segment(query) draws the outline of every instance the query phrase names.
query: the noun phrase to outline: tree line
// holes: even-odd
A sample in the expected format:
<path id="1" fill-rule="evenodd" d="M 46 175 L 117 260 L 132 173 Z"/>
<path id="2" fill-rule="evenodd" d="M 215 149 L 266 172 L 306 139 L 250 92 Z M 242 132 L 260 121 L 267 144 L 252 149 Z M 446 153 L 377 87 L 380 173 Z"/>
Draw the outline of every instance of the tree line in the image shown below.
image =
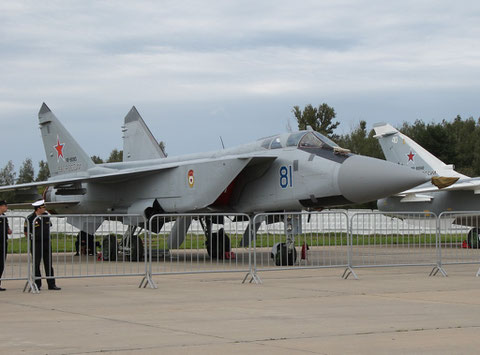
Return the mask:
<path id="1" fill-rule="evenodd" d="M 447 164 L 454 164 L 457 171 L 469 176 L 480 176 L 480 146 L 475 145 L 480 139 L 480 117 L 476 120 L 472 117 L 465 119 L 458 115 L 451 121 L 443 120 L 438 123 L 426 123 L 421 120 L 417 120 L 413 123 L 404 122 L 402 126 L 397 128 L 433 154 Z M 354 153 L 384 159 L 383 153 L 377 140 L 373 129 L 368 130 L 366 121 L 361 120 L 356 128 L 348 134 L 339 135 L 335 132 L 341 123 L 336 120 L 336 113 L 333 107 L 325 103 L 316 107 L 307 104 L 303 110 L 298 106 L 293 107 L 292 112 L 297 122 L 299 130 L 303 130 L 310 126 L 314 130 L 326 135 L 342 147 L 350 150 Z M 35 176 L 35 171 L 31 158 L 26 158 L 18 172 L 18 179 L 13 162 L 9 161 L 0 171 L 0 185 L 9 185 L 48 180 L 50 176 L 47 163 L 41 159 L 39 163 L 38 172 Z M 91 157 L 95 164 L 114 162 L 119 162 L 123 160 L 123 150 L 113 149 L 106 161 L 95 155 Z M 164 142 L 160 142 L 161 148 L 165 148 Z"/>
<path id="2" fill-rule="evenodd" d="M 397 129 L 415 141 L 446 164 L 454 164 L 456 171 L 469 176 L 480 176 L 480 147 L 475 143 L 480 140 L 480 118 L 475 119 L 471 117 L 464 119 L 458 114 L 451 122 L 445 119 L 437 123 L 426 123 L 418 118 L 414 123 L 405 122 Z M 336 119 L 336 111 L 325 103 L 317 107 L 306 105 L 303 111 L 297 106 L 293 108 L 292 112 L 297 120 L 299 129 L 304 129 L 308 126 L 332 139 L 340 146 L 350 150 L 354 153 L 377 158 L 385 159 L 373 129 L 368 130 L 366 121 L 361 120 L 351 133 L 340 135 L 336 134 L 335 130 L 340 124 Z"/>

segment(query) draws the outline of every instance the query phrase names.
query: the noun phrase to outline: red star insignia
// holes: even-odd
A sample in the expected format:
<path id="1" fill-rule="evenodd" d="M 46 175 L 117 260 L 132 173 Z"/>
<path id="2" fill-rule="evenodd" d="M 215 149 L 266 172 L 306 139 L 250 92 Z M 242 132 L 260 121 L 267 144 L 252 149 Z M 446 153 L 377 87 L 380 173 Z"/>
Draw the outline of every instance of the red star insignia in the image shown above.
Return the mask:
<path id="1" fill-rule="evenodd" d="M 59 138 L 57 135 L 57 145 L 55 146 L 54 147 L 57 152 L 57 162 L 61 156 L 64 160 L 63 149 L 66 143 L 60 143 Z"/>
<path id="2" fill-rule="evenodd" d="M 413 159 L 415 155 L 415 154 L 410 151 L 410 152 L 408 155 L 407 153 L 408 161 L 412 161 L 413 163 Z"/>

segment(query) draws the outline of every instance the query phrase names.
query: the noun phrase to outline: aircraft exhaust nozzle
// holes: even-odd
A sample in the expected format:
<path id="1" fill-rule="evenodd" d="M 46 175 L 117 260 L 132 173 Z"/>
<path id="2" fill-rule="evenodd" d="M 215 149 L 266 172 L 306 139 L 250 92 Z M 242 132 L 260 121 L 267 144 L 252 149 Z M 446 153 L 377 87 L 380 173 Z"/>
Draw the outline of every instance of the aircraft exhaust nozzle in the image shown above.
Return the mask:
<path id="1" fill-rule="evenodd" d="M 358 155 L 354 155 L 344 161 L 338 172 L 338 184 L 341 192 L 344 197 L 349 200 L 356 203 L 362 203 L 372 201 L 402 192 L 430 180 L 430 178 L 424 174 L 407 167 L 382 160 Z"/>

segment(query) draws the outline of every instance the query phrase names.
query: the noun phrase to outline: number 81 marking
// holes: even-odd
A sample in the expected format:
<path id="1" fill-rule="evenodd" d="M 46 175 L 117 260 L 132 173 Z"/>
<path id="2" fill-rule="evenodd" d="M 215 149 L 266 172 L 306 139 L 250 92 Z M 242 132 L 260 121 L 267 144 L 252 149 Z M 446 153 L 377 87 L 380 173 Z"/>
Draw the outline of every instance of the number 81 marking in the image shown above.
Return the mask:
<path id="1" fill-rule="evenodd" d="M 280 175 L 280 184 L 281 188 L 293 187 L 293 181 L 292 176 L 293 178 L 292 171 L 292 166 L 281 166 L 279 171 Z"/>

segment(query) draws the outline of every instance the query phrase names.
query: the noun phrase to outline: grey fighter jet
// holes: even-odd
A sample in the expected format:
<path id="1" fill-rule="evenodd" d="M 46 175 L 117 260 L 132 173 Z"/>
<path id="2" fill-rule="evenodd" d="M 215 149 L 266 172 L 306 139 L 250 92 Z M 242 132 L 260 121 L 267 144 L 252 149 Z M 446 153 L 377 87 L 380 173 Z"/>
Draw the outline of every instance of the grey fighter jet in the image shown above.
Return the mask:
<path id="1" fill-rule="evenodd" d="M 440 190 L 427 183 L 392 196 L 378 200 L 377 204 L 380 211 L 385 212 L 413 211 L 420 212 L 433 212 L 438 215 L 445 211 L 480 211 L 480 178 L 466 176 L 455 171 L 453 165 L 448 165 L 441 161 L 414 141 L 390 125 L 382 122 L 374 126 L 375 132 L 387 161 L 408 167 L 413 170 L 421 172 L 428 176 L 441 176 L 454 183 Z M 470 226 L 479 227 L 476 219 L 460 217 L 451 220 L 452 223 Z M 473 240 L 478 234 L 477 230 L 472 230 L 468 237 L 469 244 L 477 244 L 477 240 Z"/>
<path id="2" fill-rule="evenodd" d="M 352 154 L 316 131 L 302 131 L 271 136 L 237 147 L 211 152 L 174 157 L 166 156 L 134 107 L 125 118 L 124 135 L 124 162 L 95 164 L 64 127 L 48 107 L 43 103 L 38 115 L 40 128 L 51 177 L 48 181 L 0 187 L 0 191 L 15 190 L 33 191 L 39 186 L 47 186 L 44 198 L 51 213 L 87 214 L 142 214 L 148 219 L 153 215 L 161 213 L 216 212 L 228 213 L 237 212 L 252 214 L 257 212 L 296 211 L 367 202 L 391 195 L 425 182 L 428 178 L 420 172 L 381 160 Z M 179 246 L 183 239 L 169 242 L 170 246 Z M 81 230 L 86 226 L 78 225 Z"/>

